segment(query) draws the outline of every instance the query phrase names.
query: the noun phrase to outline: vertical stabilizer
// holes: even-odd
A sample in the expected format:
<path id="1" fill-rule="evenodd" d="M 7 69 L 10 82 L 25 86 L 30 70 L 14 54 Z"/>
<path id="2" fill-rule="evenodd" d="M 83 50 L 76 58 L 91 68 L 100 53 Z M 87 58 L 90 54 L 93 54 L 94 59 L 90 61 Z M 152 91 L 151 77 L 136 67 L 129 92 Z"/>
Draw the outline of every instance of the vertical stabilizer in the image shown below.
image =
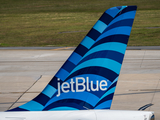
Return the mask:
<path id="1" fill-rule="evenodd" d="M 97 109 L 110 109 L 112 101 L 120 71 L 126 49 L 131 30 L 137 7 L 135 6 L 121 6 L 117 7 L 114 7 L 107 10 L 104 13 L 90 31 L 67 60 L 42 92 L 35 98 L 29 102 L 23 105 L 9 111 L 38 111 L 47 110 L 45 111 L 52 110 L 74 110 Z"/>

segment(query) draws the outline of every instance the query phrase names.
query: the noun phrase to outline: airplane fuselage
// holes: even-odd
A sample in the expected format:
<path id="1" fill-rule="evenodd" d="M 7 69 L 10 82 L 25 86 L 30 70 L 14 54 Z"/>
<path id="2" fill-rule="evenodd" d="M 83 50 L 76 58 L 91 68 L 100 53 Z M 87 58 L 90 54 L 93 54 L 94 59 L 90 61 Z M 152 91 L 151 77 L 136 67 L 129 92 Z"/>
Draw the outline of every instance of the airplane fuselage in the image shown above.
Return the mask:
<path id="1" fill-rule="evenodd" d="M 115 110 L 78 110 L 74 111 L 38 111 L 14 112 L 0 112 L 0 120 L 152 120 L 154 119 L 154 115 L 153 112 L 141 111 L 133 111 Z"/>

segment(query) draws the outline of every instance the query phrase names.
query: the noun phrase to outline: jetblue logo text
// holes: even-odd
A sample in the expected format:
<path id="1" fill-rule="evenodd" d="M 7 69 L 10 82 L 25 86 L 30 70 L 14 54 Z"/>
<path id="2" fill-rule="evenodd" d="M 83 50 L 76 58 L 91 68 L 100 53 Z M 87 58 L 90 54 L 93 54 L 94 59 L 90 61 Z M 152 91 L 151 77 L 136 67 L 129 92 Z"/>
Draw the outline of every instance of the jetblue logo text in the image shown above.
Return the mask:
<path id="1" fill-rule="evenodd" d="M 60 87 L 60 82 L 59 82 L 58 82 L 57 86 L 58 84 L 58 92 L 57 96 L 58 98 L 61 94 L 61 90 L 63 93 L 67 93 L 71 91 L 72 92 L 76 92 L 91 91 L 99 91 L 99 90 L 103 91 L 107 90 L 107 81 L 105 80 L 96 80 L 96 85 L 94 85 L 92 80 L 89 80 L 89 77 L 83 78 L 85 77 L 76 77 L 75 80 L 71 79 L 72 80 L 68 83 L 69 82 L 63 82 L 61 86 Z M 58 80 L 59 81 L 59 78 Z"/>

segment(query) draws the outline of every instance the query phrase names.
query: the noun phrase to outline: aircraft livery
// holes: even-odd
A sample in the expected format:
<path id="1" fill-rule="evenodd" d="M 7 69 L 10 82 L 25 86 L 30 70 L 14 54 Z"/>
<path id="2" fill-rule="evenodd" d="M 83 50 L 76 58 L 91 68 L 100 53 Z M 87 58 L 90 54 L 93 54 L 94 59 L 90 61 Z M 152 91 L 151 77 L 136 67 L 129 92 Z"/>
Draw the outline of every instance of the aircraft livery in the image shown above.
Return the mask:
<path id="1" fill-rule="evenodd" d="M 23 105 L 13 109 L 7 111 L 43 111 L 66 110 L 76 110 L 99 109 L 110 109 L 115 90 L 121 67 L 126 49 L 131 30 L 137 7 L 135 6 L 120 6 L 118 7 L 114 7 L 107 10 L 104 13 L 82 41 L 67 60 L 60 69 L 57 73 L 51 80 L 44 90 L 36 97 L 32 100 Z"/>

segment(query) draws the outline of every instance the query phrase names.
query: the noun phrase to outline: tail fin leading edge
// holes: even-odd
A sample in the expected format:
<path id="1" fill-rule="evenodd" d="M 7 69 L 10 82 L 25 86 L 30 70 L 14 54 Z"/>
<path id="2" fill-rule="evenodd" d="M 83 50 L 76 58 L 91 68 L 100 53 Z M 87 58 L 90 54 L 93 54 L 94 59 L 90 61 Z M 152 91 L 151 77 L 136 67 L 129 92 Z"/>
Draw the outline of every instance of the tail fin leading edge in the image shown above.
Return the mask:
<path id="1" fill-rule="evenodd" d="M 137 7 L 135 6 L 120 6 L 118 7 L 114 7 L 107 10 L 104 13 L 93 27 L 67 60 L 45 88 L 37 97 L 25 104 L 16 108 L 9 110 L 10 111 L 41 111 L 46 110 L 44 111 L 53 110 L 74 110 L 97 109 L 110 109 L 113 97 L 121 67 L 126 49 L 131 30 Z"/>

